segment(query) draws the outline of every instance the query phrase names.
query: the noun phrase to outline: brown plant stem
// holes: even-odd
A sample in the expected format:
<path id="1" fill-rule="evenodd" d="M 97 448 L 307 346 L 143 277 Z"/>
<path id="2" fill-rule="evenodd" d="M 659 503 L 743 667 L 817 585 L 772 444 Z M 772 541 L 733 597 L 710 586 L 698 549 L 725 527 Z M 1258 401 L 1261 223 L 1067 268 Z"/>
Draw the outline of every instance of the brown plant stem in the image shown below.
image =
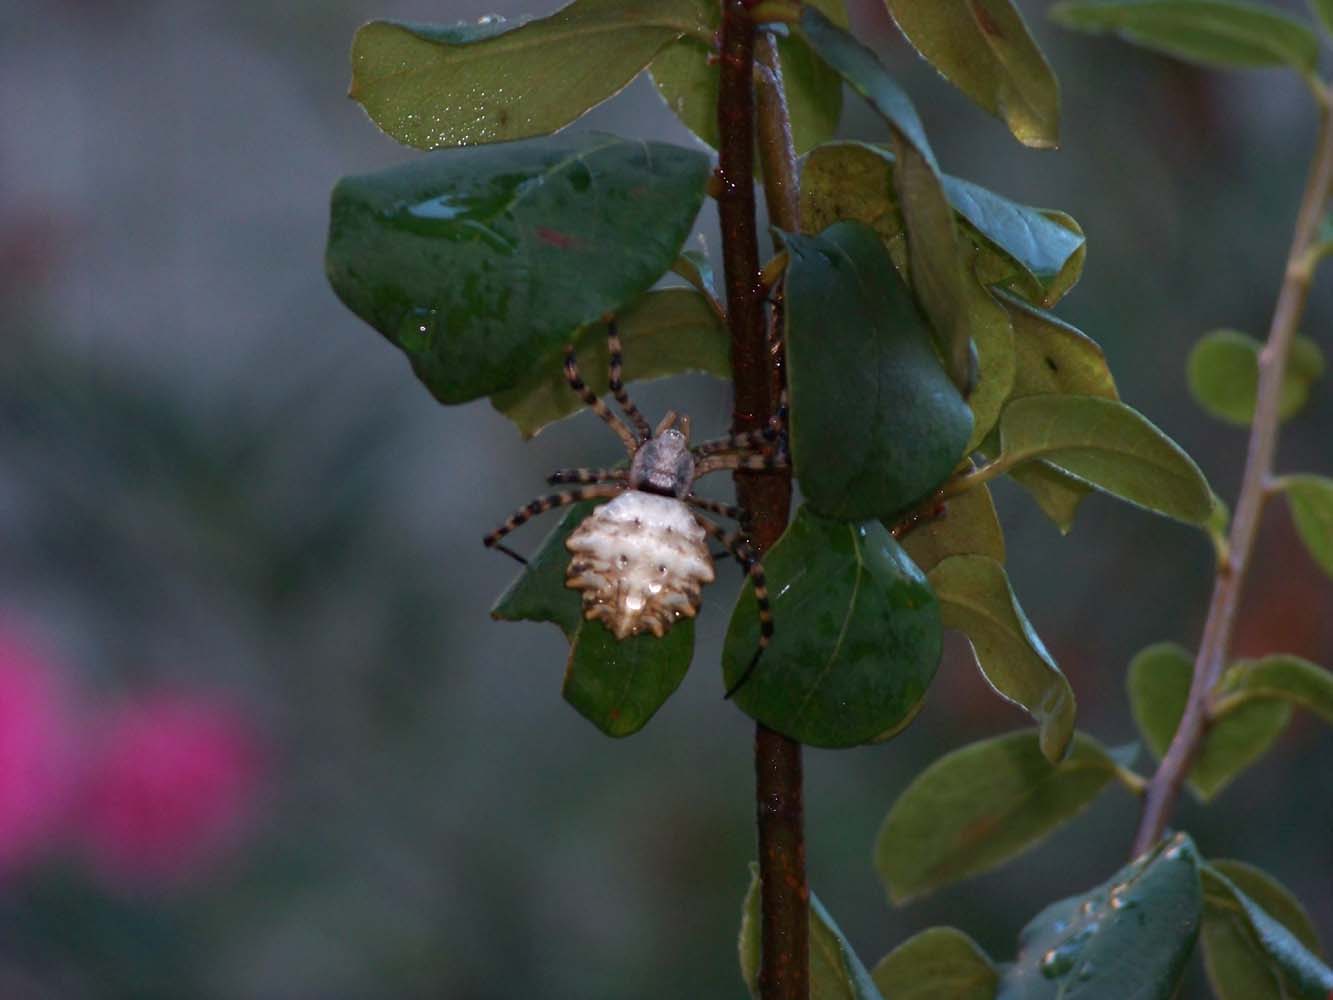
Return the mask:
<path id="1" fill-rule="evenodd" d="M 1242 588 L 1272 474 L 1279 427 L 1279 403 L 1287 359 L 1306 304 L 1314 266 L 1310 251 L 1333 181 L 1333 128 L 1330 124 L 1330 93 L 1319 85 L 1315 90 L 1319 105 L 1319 129 L 1316 149 L 1303 195 L 1283 281 L 1264 348 L 1260 352 L 1257 398 L 1240 492 L 1225 557 L 1219 559 L 1214 588 L 1197 656 L 1185 711 L 1171 743 L 1147 789 L 1133 850 L 1136 856 L 1150 849 L 1163 835 L 1175 809 L 1183 784 L 1213 718 L 1215 689 L 1228 658 Z"/>
<path id="2" fill-rule="evenodd" d="M 735 394 L 732 431 L 760 429 L 775 410 L 782 376 L 771 355 L 760 274 L 754 186 L 756 27 L 744 0 L 722 0 L 722 22 L 719 39 L 720 55 L 718 205 L 720 220 Z M 761 882 L 761 954 L 759 990 L 762 1000 L 809 1000 L 808 893 L 805 876 L 801 747 L 760 724 L 756 729 L 755 750 L 758 856 Z M 736 479 L 739 502 L 752 516 L 751 544 L 761 555 L 783 533 L 790 513 L 790 473 L 782 472 L 737 472 Z"/>

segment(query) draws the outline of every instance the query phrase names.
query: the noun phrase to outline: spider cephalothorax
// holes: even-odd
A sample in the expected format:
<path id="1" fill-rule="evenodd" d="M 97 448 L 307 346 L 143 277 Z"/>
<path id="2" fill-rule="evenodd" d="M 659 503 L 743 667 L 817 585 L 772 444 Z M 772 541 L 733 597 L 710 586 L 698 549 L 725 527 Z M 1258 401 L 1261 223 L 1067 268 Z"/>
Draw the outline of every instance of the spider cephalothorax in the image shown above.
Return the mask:
<path id="1" fill-rule="evenodd" d="M 732 690 L 746 679 L 771 637 L 773 629 L 761 565 L 738 531 L 730 533 L 698 513 L 708 511 L 740 521 L 738 508 L 693 495 L 693 484 L 701 477 L 721 470 L 782 468 L 786 465 L 781 415 L 774 417 L 765 428 L 690 446 L 688 418 L 669 412 L 654 430 L 626 394 L 622 380 L 622 352 L 614 321 L 607 322 L 610 353 L 610 390 L 634 428 L 607 407 L 581 380 L 572 348 L 566 349 L 565 376 L 571 387 L 620 437 L 630 457 L 629 469 L 576 469 L 557 471 L 548 482 L 587 484 L 533 501 L 510 516 L 503 525 L 484 539 L 486 546 L 496 548 L 523 562 L 527 561 L 500 542 L 504 536 L 534 516 L 554 508 L 589 499 L 611 498 L 586 517 L 565 541 L 572 556 L 565 585 L 580 592 L 585 618 L 602 621 L 619 640 L 648 631 L 660 637 L 677 621 L 697 614 L 702 586 L 714 580 L 713 558 L 705 541 L 710 536 L 717 538 L 753 579 L 761 626 L 760 643 L 754 659 Z"/>

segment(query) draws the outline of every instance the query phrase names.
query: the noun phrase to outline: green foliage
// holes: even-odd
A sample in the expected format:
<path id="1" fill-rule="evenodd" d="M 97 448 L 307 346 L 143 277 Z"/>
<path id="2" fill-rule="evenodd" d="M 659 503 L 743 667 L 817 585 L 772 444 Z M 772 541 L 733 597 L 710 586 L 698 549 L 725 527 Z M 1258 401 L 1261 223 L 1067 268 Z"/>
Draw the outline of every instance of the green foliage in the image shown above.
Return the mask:
<path id="1" fill-rule="evenodd" d="M 941 758 L 919 775 L 896 801 L 880 829 L 874 851 L 874 863 L 894 902 L 904 902 L 961 879 L 990 869 L 1024 852 L 1088 806 L 1116 775 L 1118 766 L 1099 743 L 1084 734 L 1076 734 L 1066 758 L 1054 765 L 1044 756 L 1036 732 L 1021 731 L 966 746 Z"/>
<path id="2" fill-rule="evenodd" d="M 1259 376 L 1258 359 L 1262 344 L 1246 334 L 1231 330 L 1218 330 L 1205 335 L 1192 350 L 1187 363 L 1187 375 L 1190 392 L 1202 408 L 1211 415 L 1227 423 L 1248 427 L 1254 416 Z M 1286 367 L 1279 404 L 1279 415 L 1285 420 L 1295 415 L 1306 403 L 1313 383 L 1323 372 L 1322 354 L 1317 344 L 1306 338 L 1298 337 L 1293 344 Z"/>
<path id="3" fill-rule="evenodd" d="M 787 236 L 788 265 L 785 284 L 791 445 L 794 468 L 809 504 L 824 514 L 850 520 L 892 516 L 924 498 L 946 479 L 962 458 L 971 428 L 971 412 L 944 372 L 931 344 L 930 335 L 906 287 L 896 278 L 884 247 L 869 226 L 839 221 L 818 236 Z"/>
<path id="4" fill-rule="evenodd" d="M 1116 400 L 1088 396 L 1038 395 L 1015 400 L 1007 404 L 1000 421 L 1001 452 L 996 461 L 1007 468 L 1036 458 L 1102 491 L 1152 511 L 1190 523 L 1206 523 L 1212 509 L 1210 488 L 1196 465 L 1180 447 L 1138 412 Z"/>
<path id="5" fill-rule="evenodd" d="M 628 382 L 687 372 L 699 372 L 730 378 L 729 337 L 722 320 L 704 296 L 690 289 L 672 288 L 648 292 L 617 316 L 618 333 L 624 349 L 624 380 Z M 564 375 L 563 348 L 558 348 L 513 387 L 491 396 L 493 405 L 516 424 L 525 437 L 531 437 L 548 425 L 585 408 L 583 402 L 570 388 Z M 584 383 L 599 396 L 606 394 L 609 382 L 607 329 L 602 322 L 587 326 L 572 339 Z"/>
<path id="6" fill-rule="evenodd" d="M 766 553 L 764 562 L 775 627 L 772 643 L 734 700 L 745 712 L 772 728 L 806 744 L 831 747 L 863 744 L 899 726 L 915 713 L 937 668 L 943 638 L 937 601 L 925 577 L 878 520 L 855 524 L 826 519 L 803 505 L 781 539 Z M 729 689 L 749 664 L 760 639 L 752 584 L 746 583 L 732 616 L 723 653 L 724 678 Z"/>
<path id="7" fill-rule="evenodd" d="M 929 571 L 928 578 L 939 600 L 943 625 L 966 633 L 981 672 L 997 694 L 1028 712 L 1039 725 L 1039 741 L 1042 752 L 1051 762 L 1059 762 L 1073 737 L 1076 709 L 1074 692 L 1032 627 L 1012 591 L 1002 564 L 984 555 L 956 555 L 945 559 Z"/>
<path id="8" fill-rule="evenodd" d="M 1191 789 L 1203 800 L 1212 798 L 1246 767 L 1263 755 L 1285 728 L 1292 712 L 1288 704 L 1265 700 L 1239 704 L 1209 727 L 1188 779 Z M 1162 643 L 1142 650 L 1130 664 L 1127 682 L 1131 707 L 1136 723 L 1148 746 L 1159 759 L 1164 755 L 1184 712 L 1193 671 L 1193 661 L 1189 652 L 1174 644 Z"/>
<path id="9" fill-rule="evenodd" d="M 1326 33 L 1333 33 L 1333 0 L 1309 0 L 1309 5 L 1316 15 L 1321 25 Z"/>
<path id="10" fill-rule="evenodd" d="M 1333 479 L 1310 475 L 1283 477 L 1280 482 L 1299 535 L 1309 552 L 1324 572 L 1333 578 Z"/>
<path id="11" fill-rule="evenodd" d="M 1309 661 L 1290 655 L 1270 655 L 1256 660 L 1242 660 L 1229 667 L 1219 680 L 1218 693 L 1230 706 L 1250 700 L 1282 700 L 1311 711 L 1333 725 L 1333 673 Z"/>
<path id="12" fill-rule="evenodd" d="M 438 26 L 375 20 L 357 31 L 352 50 L 353 81 L 349 95 L 362 104 L 378 126 L 398 141 L 423 149 L 503 142 L 553 133 L 623 88 L 661 49 L 684 36 L 707 39 L 712 32 L 696 0 L 576 0 L 548 17 L 508 24 L 498 17 L 485 23 Z"/>
<path id="13" fill-rule="evenodd" d="M 1046 394 L 1102 397 L 1113 400 L 1119 398 L 1115 383 L 1100 345 L 1080 331 L 1051 313 L 1030 304 L 1011 294 L 1001 292 L 997 297 L 1008 312 L 1013 327 L 1016 360 L 1014 377 L 1009 399 Z"/>
<path id="14" fill-rule="evenodd" d="M 689 130 L 714 149 L 719 145 L 717 113 L 720 72 L 708 39 L 691 35 L 667 46 L 652 62 L 650 73 L 665 103 Z M 777 41 L 794 142 L 799 155 L 833 136 L 842 110 L 842 80 L 800 39 L 789 35 Z M 707 27 L 710 35 L 720 27 L 720 4 L 706 0 L 692 0 L 697 8 L 694 17 Z M 843 0 L 810 0 L 830 21 L 845 27 L 848 22 Z"/>
<path id="15" fill-rule="evenodd" d="M 906 0 L 884 0 L 898 27 L 923 57 L 982 108 L 1003 119 L 1019 142 L 1042 149 L 1058 146 L 1060 101 L 1058 82 L 1011 0 L 942 0 L 924 4 Z"/>
<path id="16" fill-rule="evenodd" d="M 897 947 L 877 964 L 872 972 L 872 978 L 883 996 L 892 1000 L 993 1000 L 999 983 L 999 972 L 984 951 L 963 932 L 947 927 L 933 927 L 921 932 Z"/>
<path id="17" fill-rule="evenodd" d="M 811 892 L 809 936 L 810 1000 L 883 1000 L 874 982 L 842 933 L 817 897 Z M 761 942 L 760 880 L 757 865 L 751 865 L 751 880 L 743 901 L 738 947 L 741 970 L 751 997 L 757 998 Z"/>
<path id="18" fill-rule="evenodd" d="M 1333 990 L 1333 972 L 1319 958 L 1312 928 L 1298 902 L 1281 886 L 1258 869 L 1232 862 L 1218 862 L 1201 868 L 1205 901 L 1204 948 L 1206 969 L 1219 1000 L 1288 1000 L 1325 1000 Z"/>
<path id="19" fill-rule="evenodd" d="M 1110 31 L 1133 43 L 1191 62 L 1222 68 L 1255 68 L 1286 66 L 1305 74 L 1313 73 L 1318 59 L 1318 42 L 1313 32 L 1298 20 L 1266 6 L 1227 0 L 1068 0 L 1051 8 L 1051 16 L 1067 27 L 1092 32 Z"/>
<path id="20" fill-rule="evenodd" d="M 416 374 L 442 403 L 460 403 L 512 387 L 535 373 L 575 329 L 635 300 L 673 264 L 700 207 L 710 163 L 705 155 L 676 147 L 591 134 L 437 154 L 384 170 L 340 181 L 334 191 L 326 263 L 329 279 L 343 303 L 407 354 Z"/>
<path id="21" fill-rule="evenodd" d="M 1004 971 L 999 995 L 1006 1000 L 1126 1000 L 1172 1000 L 1198 933 L 1202 905 L 1197 852 L 1189 838 L 1182 834 L 1129 864 L 1108 881 L 1090 892 L 1056 902 L 1037 915 L 1021 932 L 1018 957 Z"/>
<path id="22" fill-rule="evenodd" d="M 1005 545 L 1003 533 L 989 488 L 982 485 L 949 499 L 940 515 L 931 517 L 913 528 L 901 539 L 902 545 L 918 567 L 928 574 L 942 561 L 951 556 L 974 555 L 985 557 L 1002 564 L 1005 558 Z"/>

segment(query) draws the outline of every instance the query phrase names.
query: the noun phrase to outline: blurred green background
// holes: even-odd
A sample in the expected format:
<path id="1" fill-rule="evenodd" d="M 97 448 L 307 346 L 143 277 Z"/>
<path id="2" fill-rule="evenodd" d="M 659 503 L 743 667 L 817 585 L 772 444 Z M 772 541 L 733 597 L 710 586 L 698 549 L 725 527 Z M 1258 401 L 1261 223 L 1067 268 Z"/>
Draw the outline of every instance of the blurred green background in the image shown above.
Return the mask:
<path id="1" fill-rule="evenodd" d="M 548 469 L 613 461 L 617 442 L 587 414 L 527 442 L 485 402 L 444 410 L 415 382 L 399 354 L 337 304 L 321 273 L 328 193 L 338 176 L 410 159 L 345 98 L 352 31 L 372 16 L 448 21 L 553 9 L 550 0 L 294 0 L 278 5 L 244 0 L 2 0 L 0 33 L 0 614 L 41 639 L 87 701 L 113 701 L 168 684 L 239 704 L 268 747 L 259 811 L 242 843 L 183 885 L 164 890 L 105 886 L 58 852 L 0 880 L 0 996 L 12 998 L 619 998 L 742 997 L 734 941 L 752 841 L 751 722 L 722 700 L 717 654 L 738 576 L 724 569 L 704 606 L 693 673 L 644 732 L 621 742 L 607 740 L 560 700 L 564 642 L 552 626 L 496 624 L 486 614 L 514 567 L 478 543 L 514 507 L 541 492 Z M 1227 500 L 1234 499 L 1245 435 L 1202 416 L 1185 397 L 1183 364 L 1193 339 L 1219 325 L 1265 334 L 1314 131 L 1311 101 L 1288 73 L 1209 74 L 1048 24 L 1041 2 L 1022 5 L 1064 85 L 1064 147 L 1056 153 L 1025 150 L 917 59 L 872 0 L 854 0 L 853 23 L 914 96 L 944 168 L 1029 203 L 1070 211 L 1088 231 L 1088 270 L 1061 313 L 1103 344 L 1124 396 L 1189 449 Z M 964 928 L 1000 959 L 1013 955 L 1016 932 L 1042 904 L 1104 880 L 1126 857 L 1138 807 L 1119 789 L 1019 862 L 902 909 L 891 908 L 869 865 L 870 846 L 886 808 L 921 767 L 949 749 L 1026 723 L 988 690 L 960 643 L 951 641 L 925 710 L 904 735 L 881 747 L 806 754 L 810 881 L 869 965 L 916 929 L 944 921 Z M 1094 495 L 1065 539 L 1015 489 L 999 488 L 1013 578 L 1026 610 L 1080 696 L 1081 726 L 1111 745 L 1135 738 L 1122 688 L 1127 660 L 1150 641 L 1197 642 L 1210 584 L 1211 552 L 1203 535 Z M 1333 945 L 1333 735 L 1300 715 L 1275 750 L 1206 809 L 1187 802 L 1179 817 L 1207 854 L 1259 863 L 1299 894 Z M 1303 554 L 1284 509 L 1267 516 L 1237 638 L 1238 654 L 1286 651 L 1333 663 L 1333 587 Z M 644 79 L 576 125 L 690 143 Z M 1279 468 L 1333 474 L 1333 394 L 1324 390 L 1283 435 Z M 721 383 L 685 377 L 637 391 L 648 411 L 686 409 L 704 434 L 726 425 L 728 400 Z M 1332 349 L 1333 273 L 1311 300 L 1306 332 Z M 843 135 L 883 139 L 883 126 L 849 95 Z M 536 525 L 516 537 L 530 550 L 546 530 Z M 715 223 L 700 220 L 706 246 L 716 249 Z M 1207 996 L 1196 969 L 1185 995 Z"/>

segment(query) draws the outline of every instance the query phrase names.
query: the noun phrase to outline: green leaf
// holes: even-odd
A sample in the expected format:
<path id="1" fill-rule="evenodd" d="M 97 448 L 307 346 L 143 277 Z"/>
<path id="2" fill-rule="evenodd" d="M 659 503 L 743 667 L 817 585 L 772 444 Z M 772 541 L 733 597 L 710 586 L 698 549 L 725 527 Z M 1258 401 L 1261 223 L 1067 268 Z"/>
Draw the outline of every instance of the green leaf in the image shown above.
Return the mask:
<path id="1" fill-rule="evenodd" d="M 374 20 L 357 31 L 353 44 L 351 97 L 361 103 L 378 126 L 398 141 L 423 149 L 502 142 L 553 133 L 623 88 L 664 47 L 686 35 L 707 39 L 711 34 L 696 0 L 577 0 L 548 17 L 510 24 L 496 17 L 484 23 L 440 26 Z"/>
<path id="2" fill-rule="evenodd" d="M 1318 18 L 1326 33 L 1333 33 L 1333 0 L 1309 0 L 1309 5 Z"/>
<path id="3" fill-rule="evenodd" d="M 995 308 L 988 295 L 965 272 L 959 255 L 952 209 L 945 195 L 937 165 L 918 116 L 906 94 L 894 83 L 873 52 L 810 6 L 805 6 L 796 30 L 889 124 L 895 160 L 894 177 L 898 203 L 907 232 L 912 284 L 938 340 L 947 371 L 957 386 L 968 387 L 971 380 L 970 340 L 973 322 L 998 321 L 988 308 Z"/>
<path id="4" fill-rule="evenodd" d="M 1076 0 L 1053 5 L 1049 15 L 1068 28 L 1093 32 L 1113 32 L 1129 42 L 1191 62 L 1222 68 L 1260 68 L 1286 65 L 1306 75 L 1314 71 L 1318 60 L 1318 42 L 1313 32 L 1301 21 L 1266 6 L 1223 0 Z"/>
<path id="5" fill-rule="evenodd" d="M 893 515 L 925 497 L 950 475 L 960 461 L 971 430 L 971 413 L 944 373 L 910 293 L 894 273 L 887 253 L 873 231 L 861 223 L 840 221 L 817 236 L 787 235 L 788 262 L 785 283 L 791 449 L 795 472 L 810 505 L 825 514 L 853 521 Z"/>
<path id="6" fill-rule="evenodd" d="M 407 354 L 417 375 L 442 403 L 460 403 L 509 388 L 539 370 L 576 329 L 635 300 L 672 266 L 700 207 L 710 164 L 705 154 L 672 146 L 590 134 L 436 154 L 371 174 L 342 179 L 334 190 L 325 268 L 334 290 L 347 306 Z"/>
<path id="7" fill-rule="evenodd" d="M 1205 737 L 1188 779 L 1191 789 L 1205 801 L 1216 795 L 1241 771 L 1267 751 L 1287 724 L 1292 710 L 1286 703 L 1271 701 L 1254 701 L 1239 707 L 1214 723 Z M 1136 723 L 1150 749 L 1159 760 L 1164 756 L 1185 709 L 1193 671 L 1192 657 L 1188 651 L 1174 644 L 1163 643 L 1145 648 L 1131 661 L 1127 680 L 1131 709 Z"/>
<path id="8" fill-rule="evenodd" d="M 564 543 L 574 530 L 602 501 L 586 501 L 570 507 L 555 527 L 549 532 L 527 564 L 495 602 L 490 613 L 494 619 L 508 621 L 550 622 L 556 624 L 567 638 L 573 638 L 583 620 L 580 593 L 565 586 L 566 572 L 571 557 Z"/>
<path id="9" fill-rule="evenodd" d="M 989 488 L 983 484 L 946 501 L 941 513 L 913 527 L 900 540 L 907 553 L 922 571 L 928 573 L 945 558 L 957 555 L 979 555 L 1003 564 L 1005 557 L 1005 545 L 1003 533 Z"/>
<path id="10" fill-rule="evenodd" d="M 1242 660 L 1229 667 L 1220 679 L 1217 691 L 1226 704 L 1240 705 L 1252 700 L 1281 700 L 1312 711 L 1333 725 L 1333 672 L 1302 658 L 1277 654 L 1254 660 Z"/>
<path id="11" fill-rule="evenodd" d="M 941 0 L 924 4 L 906 0 L 886 0 L 886 6 L 903 34 L 919 53 L 979 106 L 1002 119 L 1020 142 L 1037 148 L 1053 148 L 1059 144 L 1060 93 L 1057 80 L 1011 0 Z"/>
<path id="12" fill-rule="evenodd" d="M 1329 576 L 1333 576 L 1333 479 L 1309 475 L 1283 477 L 1281 484 L 1299 535 L 1312 557 Z"/>
<path id="13" fill-rule="evenodd" d="M 1013 326 L 1016 358 L 1016 369 L 1011 398 L 1045 394 L 1096 396 L 1114 400 L 1119 396 L 1102 349 L 1093 340 L 1052 314 L 1029 304 L 1009 293 L 999 292 L 996 296 L 1008 312 Z"/>
<path id="14" fill-rule="evenodd" d="M 978 243 L 1005 256 L 1034 280 L 1040 290 L 1060 280 L 1063 272 L 1085 245 L 1085 238 L 1075 225 L 1072 229 L 1062 218 L 1051 218 L 1051 213 L 1014 202 L 975 184 L 946 174 L 943 178 L 944 188 L 967 233 L 976 237 Z"/>
<path id="15" fill-rule="evenodd" d="M 879 962 L 872 972 L 872 978 L 883 996 L 892 1000 L 994 1000 L 999 981 L 998 970 L 978 944 L 961 931 L 948 927 L 933 927 L 917 934 L 900 945 Z"/>
<path id="16" fill-rule="evenodd" d="M 1068 757 L 1054 765 L 1042 753 L 1036 731 L 1021 731 L 973 744 L 944 756 L 919 775 L 893 805 L 877 837 L 873 862 L 895 903 L 901 903 L 970 876 L 993 868 L 1027 850 L 1088 806 L 1115 776 L 1117 766 L 1096 740 L 1076 733 Z"/>
<path id="17" fill-rule="evenodd" d="M 1042 210 L 1041 214 L 1048 220 L 1065 228 L 1080 240 L 1078 247 L 1067 260 L 1057 276 L 1047 285 L 1044 295 L 1037 304 L 1050 309 L 1069 292 L 1080 280 L 1086 259 L 1087 248 L 1082 227 L 1072 216 L 1057 210 Z M 1022 288 L 1015 288 L 1014 291 L 1022 292 Z"/>
<path id="18" fill-rule="evenodd" d="M 1005 1000 L 1172 1000 L 1197 937 L 1202 905 L 1197 852 L 1188 837 L 1182 834 L 1122 868 L 1110 881 L 1084 894 L 1059 901 L 1042 910 L 1021 932 L 1018 957 L 1004 972 L 999 994 Z"/>
<path id="19" fill-rule="evenodd" d="M 883 1000 L 872 979 L 844 936 L 813 892 L 810 897 L 810 939 L 809 944 L 810 1000 Z M 742 974 L 752 997 L 758 998 L 758 978 L 761 954 L 761 930 L 762 918 L 758 866 L 752 863 L 750 883 L 743 902 L 738 948 Z"/>
<path id="20" fill-rule="evenodd" d="M 956 555 L 942 561 L 927 574 L 940 603 L 943 625 L 966 633 L 981 672 L 997 694 L 1028 712 L 1039 725 L 1041 751 L 1051 762 L 1059 762 L 1073 737 L 1076 709 L 1074 692 L 1032 627 L 1012 591 L 1002 564 L 984 555 Z"/>
<path id="21" fill-rule="evenodd" d="M 687 37 L 666 47 L 653 61 L 649 71 L 665 103 L 689 130 L 715 150 L 719 144 L 717 121 L 719 70 L 711 45 L 695 37 Z M 794 142 L 800 155 L 834 135 L 842 110 L 842 81 L 801 39 L 789 36 L 779 38 L 778 47 Z M 720 29 L 720 5 L 706 0 L 693 0 L 697 9 L 694 16 L 713 33 Z M 843 0 L 807 0 L 832 22 L 845 27 L 848 21 Z"/>
<path id="22" fill-rule="evenodd" d="M 921 701 L 938 665 L 942 636 L 938 605 L 926 578 L 878 521 L 854 524 L 825 519 L 804 505 L 779 541 L 763 557 L 771 603 L 775 635 L 752 675 L 734 697 L 740 708 L 769 727 L 805 744 L 830 747 L 852 746 L 870 741 L 911 716 Z M 722 661 L 728 689 L 737 681 L 758 648 L 759 632 L 752 583 L 746 583 L 731 618 Z"/>
<path id="23" fill-rule="evenodd" d="M 1285 889 L 1258 870 L 1235 862 L 1206 865 L 1202 870 L 1205 905 L 1204 922 L 1205 965 L 1218 1000 L 1288 1000 L 1325 1000 L 1333 991 L 1333 973 L 1282 917 L 1290 919 L 1309 932 L 1308 918 Z M 1273 903 L 1279 901 L 1277 913 L 1269 912 L 1236 883 L 1232 875 Z"/>
<path id="24" fill-rule="evenodd" d="M 1028 463 L 1014 468 L 1007 473 L 1012 480 L 1030 494 L 1046 516 L 1056 524 L 1062 534 L 1066 534 L 1071 530 L 1078 506 L 1087 495 L 1092 492 L 1092 488 L 1080 480 L 1045 462 L 1039 461 Z"/>
<path id="25" fill-rule="evenodd" d="M 628 382 L 687 372 L 703 372 L 723 378 L 730 377 L 729 335 L 721 320 L 703 296 L 690 289 L 674 288 L 649 292 L 618 316 L 618 332 L 624 348 L 624 379 Z M 516 424 L 527 439 L 548 425 L 585 408 L 580 398 L 571 390 L 565 378 L 561 350 L 511 388 L 491 397 L 493 406 Z M 584 382 L 600 397 L 609 390 L 608 343 L 605 324 L 597 323 L 585 328 L 572 338 Z"/>
<path id="26" fill-rule="evenodd" d="M 712 263 L 705 253 L 695 250 L 683 250 L 673 266 L 672 270 L 687 281 L 710 300 L 717 301 L 718 293 Z"/>
<path id="27" fill-rule="evenodd" d="M 969 281 L 970 286 L 977 290 L 987 301 L 972 328 L 977 361 L 976 379 L 967 401 L 973 415 L 973 430 L 966 447 L 966 454 L 972 454 L 995 427 L 1005 404 L 1012 393 L 1017 365 L 1015 338 L 1008 316 L 976 281 Z"/>
<path id="28" fill-rule="evenodd" d="M 1115 400 L 1089 396 L 1037 395 L 1014 400 L 1005 407 L 1000 422 L 1001 454 L 997 461 L 1010 466 L 1038 458 L 1097 489 L 1144 508 L 1188 523 L 1204 523 L 1211 513 L 1211 491 L 1204 476 L 1186 453 L 1159 429 L 1131 407 Z"/>
<path id="29" fill-rule="evenodd" d="M 1259 375 L 1258 358 L 1263 344 L 1248 335 L 1232 330 L 1218 330 L 1208 333 L 1196 343 L 1187 361 L 1187 376 L 1190 392 L 1198 404 L 1210 415 L 1225 422 L 1247 427 L 1254 418 Z M 1293 344 L 1284 376 L 1279 403 L 1279 415 L 1284 421 L 1295 415 L 1306 403 L 1313 383 L 1322 373 L 1323 361 L 1319 346 L 1306 338 L 1298 336 Z"/>
<path id="30" fill-rule="evenodd" d="M 1318 957 L 1322 955 L 1318 934 L 1307 912 L 1296 896 L 1276 879 L 1258 867 L 1238 860 L 1210 859 L 1203 870 L 1204 875 L 1220 873 L 1271 917 L 1283 925 L 1305 948 Z M 1208 899 L 1209 889 L 1217 889 L 1204 880 L 1205 908 L 1216 901 Z"/>

